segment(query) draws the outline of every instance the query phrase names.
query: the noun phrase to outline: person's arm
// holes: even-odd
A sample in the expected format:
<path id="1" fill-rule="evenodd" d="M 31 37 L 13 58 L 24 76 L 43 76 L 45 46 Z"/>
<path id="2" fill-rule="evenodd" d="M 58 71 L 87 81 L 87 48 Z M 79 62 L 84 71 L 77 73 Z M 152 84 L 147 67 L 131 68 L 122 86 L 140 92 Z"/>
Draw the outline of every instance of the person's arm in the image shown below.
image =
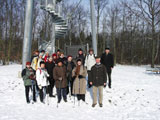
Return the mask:
<path id="1" fill-rule="evenodd" d="M 53 69 L 53 76 L 54 80 L 58 80 L 57 72 L 56 67 Z"/>
<path id="2" fill-rule="evenodd" d="M 111 68 L 115 67 L 114 66 L 114 58 L 112 54 L 111 56 Z"/>
<path id="3" fill-rule="evenodd" d="M 40 78 L 41 72 L 40 74 L 40 69 L 37 69 L 36 74 L 36 78 L 38 86 L 42 84 L 40 82 Z"/>
<path id="4" fill-rule="evenodd" d="M 91 69 L 91 76 L 89 77 L 91 77 L 90 81 L 90 85 L 93 85 L 93 73 L 94 75 L 93 70 L 93 66 Z"/>
<path id="5" fill-rule="evenodd" d="M 104 55 L 102 53 L 101 58 L 101 63 L 104 64 Z"/>
<path id="6" fill-rule="evenodd" d="M 106 71 L 107 73 L 106 68 L 107 67 L 103 66 L 103 72 L 104 70 L 103 75 L 104 84 L 105 86 L 107 82 L 107 78 Z"/>

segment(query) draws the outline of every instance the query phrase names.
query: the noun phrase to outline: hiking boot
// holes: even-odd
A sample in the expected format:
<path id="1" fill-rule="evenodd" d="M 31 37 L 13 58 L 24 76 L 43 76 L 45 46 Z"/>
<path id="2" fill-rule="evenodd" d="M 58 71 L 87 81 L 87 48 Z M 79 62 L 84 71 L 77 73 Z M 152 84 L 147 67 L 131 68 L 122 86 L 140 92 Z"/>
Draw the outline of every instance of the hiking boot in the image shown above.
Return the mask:
<path id="1" fill-rule="evenodd" d="M 95 107 L 96 105 L 97 104 L 92 104 L 92 107 Z"/>
<path id="2" fill-rule="evenodd" d="M 65 99 L 64 102 L 67 102 L 67 99 Z"/>
<path id="3" fill-rule="evenodd" d="M 100 107 L 103 107 L 103 104 L 99 104 Z"/>
<path id="4" fill-rule="evenodd" d="M 58 100 L 58 102 L 59 104 L 61 100 Z"/>
<path id="5" fill-rule="evenodd" d="M 49 95 L 49 97 L 55 97 L 55 95 Z"/>

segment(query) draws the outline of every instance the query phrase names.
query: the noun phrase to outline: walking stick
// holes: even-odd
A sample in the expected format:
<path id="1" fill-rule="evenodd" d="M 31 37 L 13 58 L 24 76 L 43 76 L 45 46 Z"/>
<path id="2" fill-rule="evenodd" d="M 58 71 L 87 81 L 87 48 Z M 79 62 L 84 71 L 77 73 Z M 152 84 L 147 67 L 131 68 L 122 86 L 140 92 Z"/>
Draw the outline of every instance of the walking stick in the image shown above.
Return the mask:
<path id="1" fill-rule="evenodd" d="M 48 80 L 47 82 L 47 86 L 46 90 L 47 100 L 48 106 L 49 104 L 49 89 Z M 47 93 L 48 91 L 48 95 Z"/>
<path id="2" fill-rule="evenodd" d="M 75 85 L 74 87 L 74 108 L 75 106 Z"/>
<path id="3" fill-rule="evenodd" d="M 79 96 L 80 94 L 80 77 L 79 79 Z M 80 105 L 80 99 L 79 101 L 79 107 Z"/>
<path id="4" fill-rule="evenodd" d="M 60 93 L 61 91 L 61 81 L 60 79 L 59 88 Z M 57 109 L 58 107 L 58 100 L 57 102 Z"/>

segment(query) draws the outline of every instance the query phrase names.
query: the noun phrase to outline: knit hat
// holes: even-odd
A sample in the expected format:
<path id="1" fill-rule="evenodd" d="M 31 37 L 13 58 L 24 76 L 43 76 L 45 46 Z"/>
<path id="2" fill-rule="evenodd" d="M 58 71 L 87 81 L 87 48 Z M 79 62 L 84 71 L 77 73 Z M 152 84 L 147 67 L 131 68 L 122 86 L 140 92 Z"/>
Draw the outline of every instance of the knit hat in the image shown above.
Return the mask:
<path id="1" fill-rule="evenodd" d="M 105 50 L 110 50 L 110 48 L 108 47 L 106 47 Z"/>
<path id="2" fill-rule="evenodd" d="M 41 67 L 41 64 L 45 64 L 45 62 L 43 61 L 41 61 L 40 64 Z"/>
<path id="3" fill-rule="evenodd" d="M 31 65 L 31 62 L 26 62 L 26 65 Z"/>
<path id="4" fill-rule="evenodd" d="M 56 56 L 57 58 L 57 54 L 55 53 L 51 55 L 54 57 Z"/>
<path id="5" fill-rule="evenodd" d="M 82 61 L 81 62 L 83 61 L 79 58 L 79 60 L 78 58 L 76 62 Z"/>
<path id="6" fill-rule="evenodd" d="M 62 60 L 58 59 L 57 62 L 57 64 L 61 62 L 63 63 Z"/>
<path id="7" fill-rule="evenodd" d="M 80 47 L 78 51 L 83 51 Z"/>

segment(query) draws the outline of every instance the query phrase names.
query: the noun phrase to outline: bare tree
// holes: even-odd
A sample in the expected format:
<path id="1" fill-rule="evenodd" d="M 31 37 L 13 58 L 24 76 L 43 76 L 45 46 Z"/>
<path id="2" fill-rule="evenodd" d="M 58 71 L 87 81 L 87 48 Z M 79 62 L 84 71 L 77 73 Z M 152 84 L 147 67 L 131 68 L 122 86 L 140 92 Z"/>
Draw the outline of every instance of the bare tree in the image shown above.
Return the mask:
<path id="1" fill-rule="evenodd" d="M 157 42 L 156 33 L 157 27 L 160 22 L 159 16 L 160 12 L 160 0 L 133 0 L 133 2 L 129 5 L 128 3 L 124 2 L 123 3 L 130 11 L 131 12 L 133 13 L 137 16 L 144 20 L 151 26 L 152 36 L 151 34 L 152 42 L 152 48 L 151 67 L 154 67 L 154 64 L 156 56 L 156 40 Z"/>

